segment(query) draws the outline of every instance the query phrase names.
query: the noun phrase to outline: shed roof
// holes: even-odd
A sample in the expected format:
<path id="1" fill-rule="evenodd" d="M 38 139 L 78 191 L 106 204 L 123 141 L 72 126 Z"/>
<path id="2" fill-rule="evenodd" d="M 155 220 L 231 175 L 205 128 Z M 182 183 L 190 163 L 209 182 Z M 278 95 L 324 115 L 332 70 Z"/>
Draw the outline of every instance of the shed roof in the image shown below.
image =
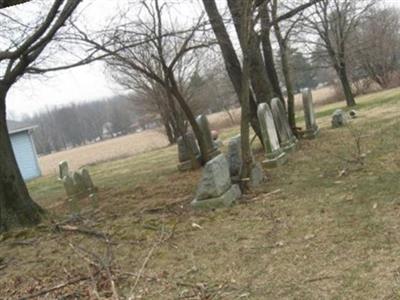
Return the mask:
<path id="1" fill-rule="evenodd" d="M 7 126 L 9 134 L 14 134 L 26 131 L 29 131 L 37 127 L 37 126 L 23 122 L 16 121 L 12 120 L 7 120 Z"/>

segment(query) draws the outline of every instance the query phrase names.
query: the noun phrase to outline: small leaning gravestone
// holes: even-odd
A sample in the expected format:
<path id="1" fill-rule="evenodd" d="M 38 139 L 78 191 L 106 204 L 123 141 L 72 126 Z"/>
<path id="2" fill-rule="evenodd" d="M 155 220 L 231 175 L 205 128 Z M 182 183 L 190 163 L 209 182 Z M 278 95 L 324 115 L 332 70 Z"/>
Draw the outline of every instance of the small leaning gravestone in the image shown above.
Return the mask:
<path id="1" fill-rule="evenodd" d="M 178 169 L 181 171 L 185 171 L 192 170 L 196 169 L 200 167 L 200 152 L 195 138 L 192 133 L 187 133 L 183 136 L 179 137 L 177 141 L 178 149 L 178 154 L 179 162 Z"/>
<path id="2" fill-rule="evenodd" d="M 199 115 L 196 119 L 196 121 L 198 125 L 199 126 L 205 140 L 206 145 L 210 160 L 211 159 L 215 157 L 221 153 L 218 148 L 216 144 L 214 142 L 211 133 L 208 120 L 206 116 L 204 115 Z"/>
<path id="3" fill-rule="evenodd" d="M 332 115 L 332 119 L 331 122 L 332 128 L 338 128 L 344 126 L 348 123 L 348 118 L 346 113 L 341 109 L 336 109 Z"/>
<path id="4" fill-rule="evenodd" d="M 260 125 L 261 130 L 262 138 L 264 145 L 266 158 L 263 162 L 264 165 L 268 167 L 276 167 L 283 164 L 287 162 L 287 158 L 286 154 L 280 146 L 278 137 L 273 117 L 271 111 L 267 103 L 261 103 L 258 107 L 257 112 L 258 118 Z"/>
<path id="5" fill-rule="evenodd" d="M 191 204 L 195 209 L 212 209 L 220 207 L 228 207 L 233 205 L 236 200 L 240 198 L 241 194 L 240 187 L 236 184 L 232 185 L 229 170 L 228 162 L 222 153 L 217 156 L 205 164 L 200 182 L 194 199 Z"/>

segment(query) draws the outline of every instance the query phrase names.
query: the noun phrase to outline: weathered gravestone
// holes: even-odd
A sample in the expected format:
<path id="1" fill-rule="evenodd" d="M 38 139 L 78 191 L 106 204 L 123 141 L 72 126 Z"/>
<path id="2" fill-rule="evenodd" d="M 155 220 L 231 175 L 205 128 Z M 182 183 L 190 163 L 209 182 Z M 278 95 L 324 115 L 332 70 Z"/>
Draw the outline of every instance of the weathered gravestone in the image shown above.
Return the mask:
<path id="1" fill-rule="evenodd" d="M 221 153 L 218 149 L 216 145 L 213 140 L 210 129 L 208 120 L 206 116 L 204 115 L 199 115 L 196 119 L 196 121 L 202 133 L 206 144 L 207 150 L 209 156 L 209 160 L 215 157 Z"/>
<path id="2" fill-rule="evenodd" d="M 348 123 L 348 119 L 346 114 L 343 110 L 339 109 L 336 109 L 332 115 L 332 119 L 331 122 L 332 128 L 338 128 L 344 126 Z"/>
<path id="3" fill-rule="evenodd" d="M 315 139 L 319 132 L 319 128 L 316 123 L 316 121 L 313 101 L 312 94 L 311 90 L 307 88 L 308 89 L 303 89 L 302 94 L 303 105 L 304 111 L 304 115 L 306 128 L 304 132 L 303 133 L 303 138 L 308 139 Z"/>
<path id="4" fill-rule="evenodd" d="M 271 101 L 271 109 L 274 119 L 280 142 L 281 147 L 283 148 L 285 152 L 289 152 L 295 149 L 297 140 L 293 133 L 291 129 L 288 121 L 288 117 L 285 109 L 280 99 L 274 97 Z"/>
<path id="5" fill-rule="evenodd" d="M 242 157 L 241 140 L 241 136 L 237 135 L 229 140 L 228 149 L 227 159 L 229 164 L 229 170 L 232 182 L 236 183 L 240 182 L 240 177 L 242 165 Z M 260 185 L 265 179 L 264 173 L 262 167 L 260 163 L 256 162 L 252 154 L 251 153 L 252 159 L 252 168 L 250 174 L 250 185 L 254 187 Z"/>
<path id="6" fill-rule="evenodd" d="M 266 158 L 263 162 L 264 165 L 268 167 L 275 167 L 284 164 L 287 160 L 286 154 L 281 147 L 279 141 L 274 121 L 273 116 L 269 107 L 267 103 L 261 103 L 258 107 L 257 114 L 260 125 L 262 137 L 266 154 Z"/>
<path id="7" fill-rule="evenodd" d="M 239 186 L 235 184 L 233 186 L 231 181 L 228 162 L 223 154 L 220 154 L 208 162 L 204 167 L 201 179 L 194 199 L 191 204 L 194 208 L 207 209 L 211 209 L 221 207 L 228 207 L 234 204 L 235 201 L 240 198 L 241 194 Z"/>
<path id="8" fill-rule="evenodd" d="M 178 147 L 178 154 L 179 162 L 178 169 L 181 171 L 193 170 L 200 167 L 200 152 L 195 138 L 192 133 L 187 133 L 183 136 L 179 137 L 177 141 Z"/>
<path id="9" fill-rule="evenodd" d="M 83 168 L 76 172 L 70 173 L 69 170 L 68 164 L 65 160 L 59 163 L 59 180 L 63 182 L 64 188 L 66 192 L 71 211 L 74 213 L 79 213 L 79 208 L 77 202 L 78 198 L 90 196 L 95 194 L 97 190 L 93 183 L 88 170 Z"/>

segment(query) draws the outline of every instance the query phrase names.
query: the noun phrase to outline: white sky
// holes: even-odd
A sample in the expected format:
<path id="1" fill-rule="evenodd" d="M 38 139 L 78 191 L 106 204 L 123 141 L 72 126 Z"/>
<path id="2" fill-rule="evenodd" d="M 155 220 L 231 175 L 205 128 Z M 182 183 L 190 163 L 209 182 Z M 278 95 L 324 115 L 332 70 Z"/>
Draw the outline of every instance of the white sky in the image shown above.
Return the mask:
<path id="1" fill-rule="evenodd" d="M 31 114 L 49 107 L 66 104 L 72 102 L 88 101 L 107 98 L 114 95 L 121 93 L 122 91 L 110 78 L 105 72 L 101 62 L 97 62 L 90 65 L 69 70 L 52 73 L 45 76 L 35 76 L 28 79 L 22 79 L 13 86 L 7 98 L 7 110 L 10 117 L 18 118 L 25 114 Z M 95 0 L 95 5 L 89 3 L 89 8 L 84 0 L 81 8 L 85 7 L 84 21 L 94 27 L 101 26 L 106 18 L 111 15 L 116 8 L 128 0 Z M 180 15 L 192 15 L 193 5 L 187 6 L 183 5 Z M 400 6 L 400 0 L 384 0 L 387 4 Z M 226 0 L 215 0 L 219 4 L 226 3 Z M 185 0 L 187 3 L 193 1 Z"/>

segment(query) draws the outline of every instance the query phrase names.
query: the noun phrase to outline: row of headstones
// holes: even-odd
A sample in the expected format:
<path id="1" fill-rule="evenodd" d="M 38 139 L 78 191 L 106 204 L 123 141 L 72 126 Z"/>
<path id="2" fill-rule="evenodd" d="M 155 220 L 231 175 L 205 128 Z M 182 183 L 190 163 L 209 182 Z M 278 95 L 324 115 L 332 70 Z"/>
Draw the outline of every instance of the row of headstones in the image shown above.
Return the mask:
<path id="1" fill-rule="evenodd" d="M 238 135 L 230 139 L 229 143 L 227 156 L 220 153 L 210 139 L 210 145 L 214 145 L 213 151 L 217 156 L 205 164 L 200 182 L 198 186 L 195 198 L 192 202 L 192 206 L 196 208 L 214 208 L 231 205 L 242 196 L 239 186 L 242 162 L 241 149 L 241 137 Z M 275 167 L 281 165 L 287 161 L 286 153 L 295 149 L 297 141 L 290 128 L 285 109 L 282 102 L 276 98 L 271 101 L 271 106 L 265 103 L 259 104 L 257 113 L 264 145 L 266 158 L 262 164 L 268 167 Z M 303 91 L 303 102 L 306 128 L 302 133 L 302 137 L 309 139 L 314 138 L 318 135 L 319 129 L 316 123 L 311 91 L 307 89 Z M 253 162 L 249 180 L 250 186 L 256 186 L 261 184 L 264 180 L 264 173 L 261 164 L 256 162 L 252 154 L 251 155 Z M 187 150 L 187 144 L 196 150 L 197 156 L 199 153 L 195 139 L 191 134 L 189 139 L 186 136 L 186 143 L 182 142 L 178 143 L 180 166 L 183 165 L 181 159 L 187 159 L 187 156 L 181 156 L 183 150 Z M 199 124 L 203 131 L 209 131 L 209 126 L 205 116 L 201 116 Z"/>
<path id="2" fill-rule="evenodd" d="M 71 213 L 80 213 L 80 207 L 78 202 L 80 198 L 88 197 L 91 199 L 93 208 L 97 208 L 97 189 L 94 185 L 88 170 L 84 168 L 77 170 L 79 171 L 71 172 L 70 173 L 68 164 L 65 160 L 59 163 L 59 179 L 63 184 L 67 197 L 67 201 Z"/>

